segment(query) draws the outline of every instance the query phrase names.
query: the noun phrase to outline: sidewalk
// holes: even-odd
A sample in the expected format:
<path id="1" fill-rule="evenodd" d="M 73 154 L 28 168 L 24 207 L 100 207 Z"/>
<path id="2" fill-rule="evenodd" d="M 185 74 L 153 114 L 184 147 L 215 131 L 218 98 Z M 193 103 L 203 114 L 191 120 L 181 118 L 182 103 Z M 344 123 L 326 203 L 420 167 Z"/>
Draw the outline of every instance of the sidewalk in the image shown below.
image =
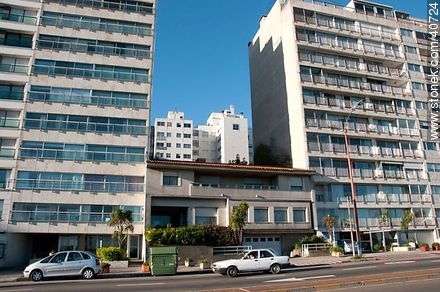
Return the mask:
<path id="1" fill-rule="evenodd" d="M 342 257 L 322 256 L 317 257 L 295 258 L 291 258 L 290 261 L 291 265 L 298 267 L 318 265 L 329 265 L 345 263 L 353 262 L 366 261 L 395 261 L 420 259 L 433 257 L 438 256 L 440 260 L 440 251 L 421 252 L 417 250 L 417 251 L 392 252 L 372 253 L 367 253 L 363 254 L 363 259 L 359 260 L 353 260 L 351 254 Z"/>
<path id="2" fill-rule="evenodd" d="M 396 261 L 415 260 L 436 257 L 440 258 L 440 251 L 421 252 L 419 251 L 410 251 L 408 252 L 393 252 L 371 253 L 364 254 L 362 260 L 353 260 L 350 255 L 339 257 L 325 256 L 302 258 L 291 258 L 290 262 L 293 267 L 303 267 L 321 265 L 331 265 L 354 262 L 365 261 Z M 132 266 L 127 268 L 111 269 L 110 273 L 100 275 L 100 278 L 117 278 L 140 277 L 150 276 L 150 273 L 142 273 L 139 266 Z M 27 279 L 22 278 L 22 270 L 0 270 L 0 284 L 10 282 L 22 281 Z M 181 275 L 184 274 L 192 274 L 211 273 L 211 269 L 201 269 L 197 266 L 192 267 L 178 266 L 177 273 Z"/>

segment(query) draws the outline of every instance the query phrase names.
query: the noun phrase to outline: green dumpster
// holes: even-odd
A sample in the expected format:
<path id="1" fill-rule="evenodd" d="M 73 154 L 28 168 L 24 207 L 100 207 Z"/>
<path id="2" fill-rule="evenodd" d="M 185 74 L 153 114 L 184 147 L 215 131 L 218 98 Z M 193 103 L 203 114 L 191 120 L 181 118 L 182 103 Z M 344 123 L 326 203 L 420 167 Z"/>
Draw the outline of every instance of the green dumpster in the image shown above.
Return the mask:
<path id="1" fill-rule="evenodd" d="M 161 275 L 175 275 L 177 272 L 177 265 L 178 261 L 177 252 L 177 247 L 150 247 L 149 250 L 149 260 L 151 271 L 152 276 Z"/>

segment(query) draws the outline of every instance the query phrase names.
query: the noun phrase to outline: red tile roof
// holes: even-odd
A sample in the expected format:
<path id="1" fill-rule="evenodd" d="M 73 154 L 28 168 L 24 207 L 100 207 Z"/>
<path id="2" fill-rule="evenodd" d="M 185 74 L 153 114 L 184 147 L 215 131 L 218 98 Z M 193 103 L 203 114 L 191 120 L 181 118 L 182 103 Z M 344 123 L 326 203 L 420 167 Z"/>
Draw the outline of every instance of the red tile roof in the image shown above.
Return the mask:
<path id="1" fill-rule="evenodd" d="M 189 161 L 163 160 L 155 159 L 147 161 L 147 165 L 150 164 L 156 164 L 181 166 L 200 167 L 210 167 L 230 169 L 245 170 L 254 170 L 269 171 L 292 172 L 305 172 L 311 174 L 315 174 L 314 170 L 303 169 L 299 168 L 294 168 L 275 166 L 269 166 L 247 165 L 234 164 L 216 163 L 195 162 Z"/>

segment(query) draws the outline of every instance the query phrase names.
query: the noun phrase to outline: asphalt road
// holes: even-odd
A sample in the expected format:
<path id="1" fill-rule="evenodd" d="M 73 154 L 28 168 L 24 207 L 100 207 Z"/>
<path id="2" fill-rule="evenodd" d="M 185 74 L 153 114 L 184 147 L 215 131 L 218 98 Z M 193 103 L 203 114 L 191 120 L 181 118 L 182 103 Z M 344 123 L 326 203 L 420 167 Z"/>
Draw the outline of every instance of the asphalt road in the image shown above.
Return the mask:
<path id="1" fill-rule="evenodd" d="M 21 291 L 54 291 L 58 292 L 79 291 L 83 292 L 90 291 L 122 291 L 126 290 L 135 291 L 201 291 L 236 288 L 246 291 L 248 287 L 260 287 L 268 289 L 284 284 L 297 283 L 303 283 L 312 284 L 317 281 L 325 279 L 338 279 L 342 282 L 346 281 L 355 276 L 375 275 L 379 278 L 394 272 L 423 271 L 427 269 L 440 268 L 440 258 L 384 262 L 369 262 L 300 268 L 294 268 L 283 272 L 277 275 L 267 274 L 245 274 L 232 278 L 216 274 L 205 274 L 149 277 L 118 279 L 105 279 L 83 280 L 78 279 L 60 280 L 49 280 L 38 283 L 26 282 L 18 283 L 14 286 L 0 288 L 0 291 L 16 292 Z M 424 291 L 419 289 L 407 290 L 410 291 Z M 367 291 L 381 291 L 377 289 Z M 392 286 L 399 286 L 397 283 Z M 399 292 L 404 291 L 399 288 Z"/>

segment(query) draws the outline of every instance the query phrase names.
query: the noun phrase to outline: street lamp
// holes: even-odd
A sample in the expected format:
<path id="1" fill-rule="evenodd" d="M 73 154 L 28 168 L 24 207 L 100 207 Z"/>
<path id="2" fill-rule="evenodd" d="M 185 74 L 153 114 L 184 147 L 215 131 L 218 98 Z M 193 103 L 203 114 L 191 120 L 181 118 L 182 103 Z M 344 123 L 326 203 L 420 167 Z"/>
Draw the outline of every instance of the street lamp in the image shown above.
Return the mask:
<path id="1" fill-rule="evenodd" d="M 356 108 L 361 105 L 366 101 L 362 99 L 357 102 L 352 108 L 348 116 L 347 116 L 343 125 L 343 129 L 345 144 L 347 160 L 348 164 L 349 176 L 351 188 L 353 208 L 353 213 L 355 224 L 356 240 L 356 244 L 358 248 L 358 256 L 362 256 L 361 245 L 361 240 L 359 228 L 359 224 L 357 208 L 356 199 L 356 192 L 353 177 L 351 161 L 349 147 L 349 142 L 347 132 L 347 124 L 349 119 Z M 356 247 L 352 247 L 353 249 Z"/>

